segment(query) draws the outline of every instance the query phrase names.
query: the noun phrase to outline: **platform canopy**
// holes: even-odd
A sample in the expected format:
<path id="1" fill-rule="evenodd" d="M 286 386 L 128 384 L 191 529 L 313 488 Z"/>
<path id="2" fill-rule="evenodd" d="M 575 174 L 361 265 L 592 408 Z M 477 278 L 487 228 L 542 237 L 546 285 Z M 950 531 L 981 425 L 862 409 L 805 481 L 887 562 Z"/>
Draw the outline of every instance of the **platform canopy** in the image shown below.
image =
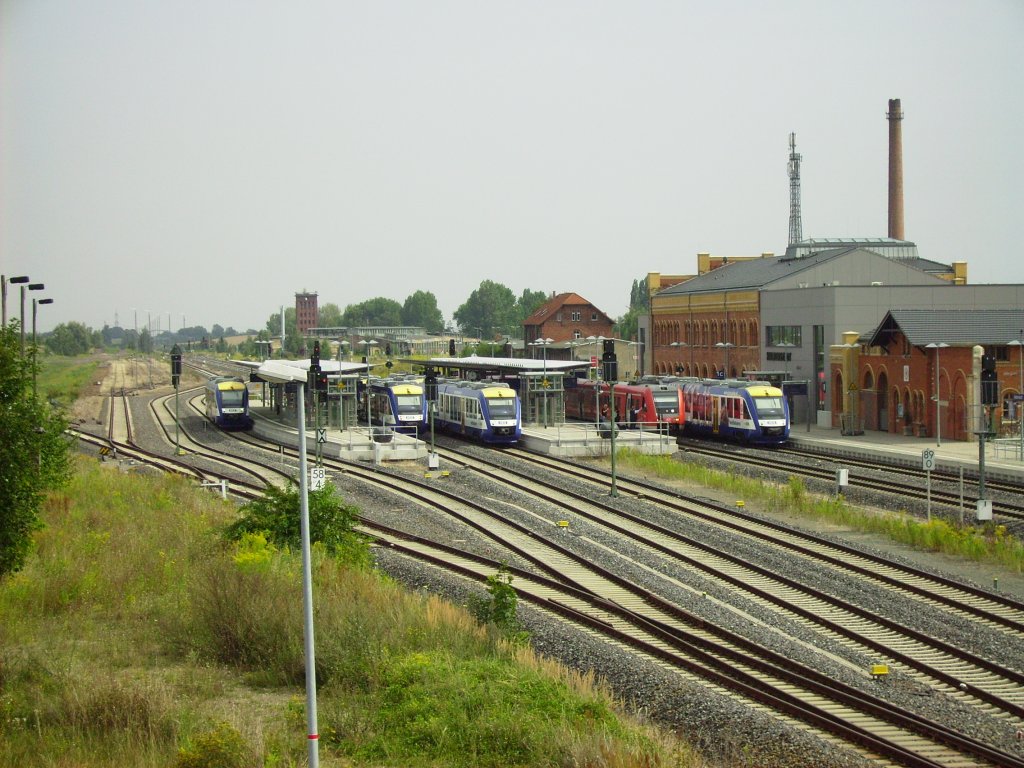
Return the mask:
<path id="1" fill-rule="evenodd" d="M 548 360 L 527 358 L 483 357 L 473 355 L 468 357 L 436 357 L 425 360 L 419 359 L 410 359 L 402 361 L 427 368 L 475 372 L 478 378 L 487 375 L 506 376 L 527 373 L 566 373 L 590 369 L 590 360 Z"/>
<path id="2" fill-rule="evenodd" d="M 305 381 L 311 364 L 310 359 L 300 360 L 275 360 L 271 359 L 259 363 L 244 361 L 234 361 L 252 369 L 253 375 L 268 382 L 277 383 L 284 383 L 292 381 Z M 334 374 L 353 374 L 366 373 L 369 366 L 364 363 L 346 362 L 328 359 L 321 359 L 320 364 L 321 370 L 329 375 Z"/>

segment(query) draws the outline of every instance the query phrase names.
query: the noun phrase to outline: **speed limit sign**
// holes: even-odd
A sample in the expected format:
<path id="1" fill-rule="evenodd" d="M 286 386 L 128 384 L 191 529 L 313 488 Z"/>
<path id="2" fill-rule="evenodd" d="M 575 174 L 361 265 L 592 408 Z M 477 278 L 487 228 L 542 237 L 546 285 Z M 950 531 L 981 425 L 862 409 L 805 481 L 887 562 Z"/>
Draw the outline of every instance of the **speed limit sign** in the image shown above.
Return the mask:
<path id="1" fill-rule="evenodd" d="M 309 470 L 310 476 L 310 489 L 316 491 L 321 490 L 324 486 L 326 482 L 326 469 L 323 467 L 314 467 Z"/>
<path id="2" fill-rule="evenodd" d="M 935 469 L 935 452 L 931 449 L 925 449 L 922 453 L 922 470 L 931 471 Z"/>

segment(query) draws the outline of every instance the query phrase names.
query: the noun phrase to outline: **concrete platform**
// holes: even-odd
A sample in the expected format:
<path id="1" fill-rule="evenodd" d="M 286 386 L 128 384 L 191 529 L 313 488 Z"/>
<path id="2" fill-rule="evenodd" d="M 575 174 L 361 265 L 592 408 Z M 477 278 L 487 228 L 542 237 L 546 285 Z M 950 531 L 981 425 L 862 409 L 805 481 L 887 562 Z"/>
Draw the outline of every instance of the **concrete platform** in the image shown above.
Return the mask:
<path id="1" fill-rule="evenodd" d="M 596 425 L 570 422 L 546 427 L 536 424 L 524 425 L 519 446 L 529 450 L 554 456 L 571 457 L 596 457 L 610 455 L 612 440 L 597 429 Z M 671 454 L 678 450 L 675 437 L 652 429 L 630 429 L 620 428 L 615 435 L 615 449 L 627 448 L 648 454 Z"/>
<path id="2" fill-rule="evenodd" d="M 904 465 L 920 468 L 922 464 L 922 454 L 926 449 L 933 451 L 937 469 L 957 472 L 961 466 L 967 471 L 977 472 L 980 463 L 979 443 L 974 442 L 942 440 L 939 445 L 934 437 L 926 438 L 898 435 L 885 432 L 867 431 L 859 435 L 843 435 L 839 429 L 830 429 L 812 425 L 808 431 L 807 424 L 793 426 L 790 436 L 791 444 L 818 448 L 841 455 L 875 457 L 884 456 Z M 1024 484 L 1024 463 L 1021 459 L 1019 437 L 985 442 L 985 476 Z"/>

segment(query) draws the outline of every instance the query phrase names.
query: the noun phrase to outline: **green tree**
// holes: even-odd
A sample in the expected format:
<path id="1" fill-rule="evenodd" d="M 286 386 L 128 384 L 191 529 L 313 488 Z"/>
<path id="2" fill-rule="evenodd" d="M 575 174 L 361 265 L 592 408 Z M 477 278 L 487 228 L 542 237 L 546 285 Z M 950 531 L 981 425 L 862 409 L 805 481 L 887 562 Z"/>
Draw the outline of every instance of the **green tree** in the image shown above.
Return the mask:
<path id="1" fill-rule="evenodd" d="M 63 415 L 44 401 L 31 397 L 32 377 L 37 370 L 31 356 L 21 357 L 19 323 L 13 322 L 0 330 L 0 576 L 19 570 L 23 565 L 31 546 L 32 533 L 40 528 L 39 511 L 46 491 L 62 486 L 70 478 L 69 444 L 62 434 L 68 425 Z"/>
<path id="2" fill-rule="evenodd" d="M 148 354 L 152 353 L 153 349 L 153 341 L 148 328 L 144 328 L 139 334 L 138 341 L 138 350 L 143 353 Z"/>
<path id="3" fill-rule="evenodd" d="M 340 309 L 337 304 L 332 303 L 328 303 L 318 308 L 318 326 L 325 328 L 333 328 L 342 326 L 342 314 Z"/>
<path id="4" fill-rule="evenodd" d="M 343 315 L 343 325 L 359 327 L 364 326 L 398 326 L 402 324 L 402 305 L 395 300 L 382 297 L 378 297 L 356 304 L 347 306 Z"/>
<path id="5" fill-rule="evenodd" d="M 418 290 L 406 298 L 401 313 L 402 324 L 409 326 L 419 326 L 424 328 L 429 332 L 438 333 L 444 329 L 444 320 L 443 315 L 437 305 L 436 296 L 431 292 Z"/>
<path id="6" fill-rule="evenodd" d="M 296 315 L 294 307 L 285 307 L 285 327 L 286 331 L 284 349 L 286 354 L 294 355 L 298 354 L 302 347 L 302 340 L 297 333 Z M 267 319 L 266 328 L 270 338 L 279 339 L 281 334 L 281 312 L 275 312 Z"/>
<path id="7" fill-rule="evenodd" d="M 60 323 L 46 339 L 46 346 L 53 354 L 71 356 L 87 353 L 92 347 L 93 334 L 86 326 L 78 322 Z"/>
<path id="8" fill-rule="evenodd" d="M 521 324 L 515 295 L 507 286 L 485 279 L 472 293 L 465 303 L 456 310 L 453 317 L 464 333 L 473 334 L 478 328 L 482 337 L 489 337 L 507 327 Z"/>
<path id="9" fill-rule="evenodd" d="M 520 316 L 520 324 L 535 311 L 547 301 L 549 297 L 545 292 L 526 289 L 525 288 L 518 300 L 518 308 Z"/>

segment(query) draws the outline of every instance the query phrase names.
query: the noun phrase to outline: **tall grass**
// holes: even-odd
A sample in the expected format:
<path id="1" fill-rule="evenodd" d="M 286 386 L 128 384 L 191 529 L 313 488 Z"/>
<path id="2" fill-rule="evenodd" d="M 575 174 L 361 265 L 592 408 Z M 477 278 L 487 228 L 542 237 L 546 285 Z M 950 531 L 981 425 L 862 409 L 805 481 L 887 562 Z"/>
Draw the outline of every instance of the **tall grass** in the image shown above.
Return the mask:
<path id="1" fill-rule="evenodd" d="M 47 354 L 40 357 L 40 369 L 37 379 L 38 394 L 44 399 L 57 402 L 66 407 L 77 398 L 82 390 L 97 379 L 98 362 L 82 357 L 69 357 Z"/>
<path id="2" fill-rule="evenodd" d="M 734 494 L 737 499 L 757 500 L 770 512 L 786 512 L 849 527 L 855 530 L 885 535 L 897 542 L 923 550 L 939 552 L 981 562 L 996 563 L 1018 573 L 1024 572 L 1024 542 L 1007 533 L 1005 527 L 992 525 L 960 527 L 935 516 L 931 521 L 918 520 L 904 511 L 891 513 L 860 509 L 850 505 L 842 498 L 827 497 L 809 493 L 800 479 L 791 476 L 785 485 L 729 473 L 665 456 L 646 455 L 624 448 L 617 456 L 623 467 L 664 479 L 690 482 Z"/>
<path id="3" fill-rule="evenodd" d="M 257 532 L 229 544 L 221 534 L 238 513 L 232 505 L 198 491 L 181 479 L 130 475 L 83 459 L 71 487 L 45 505 L 43 529 L 25 570 L 0 583 L 0 765 L 151 766 L 289 766 L 303 764 L 306 755 L 301 581 L 299 553 L 276 548 Z M 621 716 L 611 695 L 591 677 L 576 675 L 505 641 L 499 628 L 481 626 L 465 611 L 435 598 L 409 593 L 370 569 L 345 568 L 316 546 L 313 561 L 320 744 L 322 765 L 483 766 L 697 766 L 686 748 Z"/>

